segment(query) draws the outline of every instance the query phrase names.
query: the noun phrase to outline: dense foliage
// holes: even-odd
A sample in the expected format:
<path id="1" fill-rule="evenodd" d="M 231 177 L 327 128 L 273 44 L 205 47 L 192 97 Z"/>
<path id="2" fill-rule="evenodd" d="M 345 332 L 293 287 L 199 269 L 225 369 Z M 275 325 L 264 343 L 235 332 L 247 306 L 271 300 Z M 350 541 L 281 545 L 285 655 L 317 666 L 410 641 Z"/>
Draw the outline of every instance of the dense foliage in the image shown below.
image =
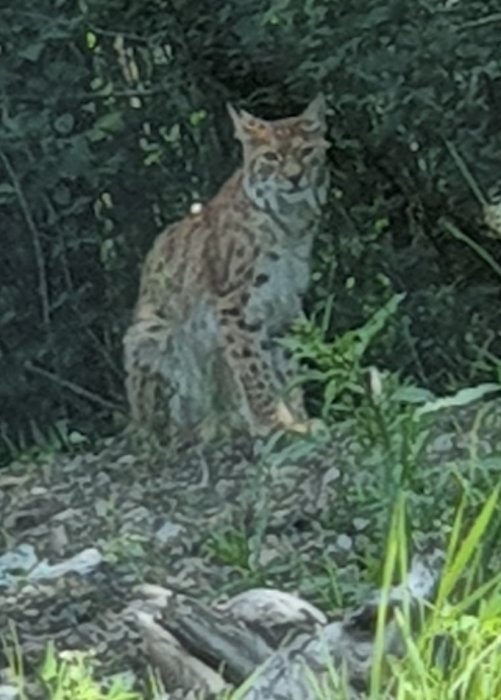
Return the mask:
<path id="1" fill-rule="evenodd" d="M 3 448 L 8 448 L 59 422 L 87 432 L 119 418 L 124 412 L 120 341 L 135 299 L 140 262 L 160 227 L 184 214 L 193 199 L 210 197 L 238 160 L 225 109 L 228 99 L 267 117 L 293 113 L 317 90 L 324 90 L 330 107 L 333 189 L 324 229 L 316 252 L 316 270 L 308 308 L 329 339 L 366 321 L 396 293 L 407 293 L 387 328 L 371 346 L 371 361 L 416 378 L 423 385 L 438 391 L 493 377 L 498 370 L 501 340 L 499 318 L 501 267 L 498 236 L 484 225 L 482 209 L 499 180 L 501 84 L 499 0 L 435 3 L 400 0 L 267 0 L 148 0 L 132 3 L 116 0 L 41 0 L 36 4 L 19 0 L 3 10 L 0 26 L 0 201 L 3 237 L 0 270 L 0 362 Z"/>

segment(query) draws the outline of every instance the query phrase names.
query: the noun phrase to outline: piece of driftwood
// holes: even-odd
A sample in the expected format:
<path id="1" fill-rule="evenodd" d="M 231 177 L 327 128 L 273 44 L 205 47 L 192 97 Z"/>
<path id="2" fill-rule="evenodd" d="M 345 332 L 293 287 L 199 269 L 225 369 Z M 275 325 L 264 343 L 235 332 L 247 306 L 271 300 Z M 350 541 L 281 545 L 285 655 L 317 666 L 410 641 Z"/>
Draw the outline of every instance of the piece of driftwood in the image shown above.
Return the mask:
<path id="1" fill-rule="evenodd" d="M 145 585 L 138 588 L 139 599 L 127 607 L 127 613 L 132 616 L 143 637 L 147 654 L 160 673 L 167 689 L 195 693 L 201 698 L 215 697 L 225 688 L 244 685 L 238 698 L 245 700 L 316 700 L 315 682 L 324 687 L 333 668 L 345 675 L 354 698 L 366 687 L 370 673 L 380 592 L 374 593 L 363 607 L 343 613 L 338 619 L 329 621 L 323 613 L 312 605 L 291 594 L 272 589 L 253 589 L 228 600 L 217 602 L 210 607 L 193 598 L 156 586 Z M 384 653 L 398 655 L 404 650 L 393 611 L 406 599 L 414 608 L 431 596 L 438 577 L 441 555 L 436 553 L 414 557 L 405 582 L 390 589 L 384 639 Z"/>

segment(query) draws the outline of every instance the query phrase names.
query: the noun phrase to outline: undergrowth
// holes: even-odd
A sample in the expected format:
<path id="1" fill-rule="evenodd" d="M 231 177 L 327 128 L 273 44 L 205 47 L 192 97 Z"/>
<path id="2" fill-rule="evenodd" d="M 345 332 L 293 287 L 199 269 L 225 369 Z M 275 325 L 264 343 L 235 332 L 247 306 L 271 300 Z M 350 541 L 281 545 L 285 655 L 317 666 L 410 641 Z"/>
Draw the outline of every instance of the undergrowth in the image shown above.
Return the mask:
<path id="1" fill-rule="evenodd" d="M 204 554 L 240 573 L 239 588 L 270 584 L 270 574 L 258 563 L 271 512 L 266 495 L 267 473 L 309 455 L 321 442 L 332 440 L 337 422 L 347 426 L 358 449 L 355 459 L 343 454 L 343 469 L 353 470 L 354 484 L 338 495 L 320 527 L 333 532 L 343 532 L 354 511 L 370 523 L 370 535 L 354 547 L 344 575 L 329 559 L 314 561 L 306 571 L 304 562 L 292 563 L 290 574 L 307 581 L 308 599 L 330 611 L 361 602 L 369 589 L 383 585 L 369 695 L 370 700 L 486 700 L 501 697 L 501 666 L 499 639 L 501 628 L 500 547 L 501 518 L 498 500 L 501 463 L 498 445 L 488 457 L 482 454 L 480 432 L 489 405 L 481 401 L 499 393 L 500 385 L 496 381 L 464 388 L 444 397 L 402 379 L 398 373 L 377 370 L 366 361 L 368 348 L 396 311 L 403 297 L 393 296 L 366 324 L 328 343 L 319 321 L 302 321 L 286 343 L 305 367 L 298 380 L 311 387 L 316 413 L 325 423 L 325 430 L 291 443 L 279 432 L 261 446 L 250 497 L 255 506 L 253 520 L 240 527 L 229 526 L 212 532 L 204 544 Z M 446 560 L 434 599 L 428 604 L 418 629 L 406 603 L 396 614 L 404 649 L 401 658 L 387 658 L 383 653 L 383 623 L 389 587 L 408 569 L 409 550 L 431 534 L 446 551 Z M 95 659 L 83 653 L 58 652 L 50 645 L 39 675 L 48 700 L 144 700 L 125 676 L 115 678 L 104 684 L 95 675 Z M 429 464 L 426 453 L 432 432 L 443 418 L 470 406 L 479 407 L 470 423 L 466 459 L 451 455 L 438 464 Z M 341 674 L 332 669 L 327 680 L 315 689 L 319 700 L 342 700 L 351 697 Z M 27 700 L 21 650 L 16 645 L 9 655 L 12 679 L 21 700 Z M 122 543 L 112 543 L 109 560 L 122 556 Z M 241 693 L 237 690 L 230 700 L 238 700 Z"/>
<path id="2" fill-rule="evenodd" d="M 404 596 L 401 607 L 395 613 L 403 650 L 401 657 L 387 657 L 384 651 L 384 633 L 389 590 L 396 576 L 400 579 L 408 569 L 409 559 L 405 498 L 400 498 L 394 512 L 386 546 L 369 689 L 367 697 L 376 700 L 488 700 L 501 697 L 501 648 L 498 641 L 501 631 L 501 573 L 484 577 L 482 554 L 488 532 L 498 517 L 499 487 L 490 495 L 470 526 L 466 528 L 464 516 L 468 503 L 468 493 L 464 493 L 456 514 L 445 554 L 445 561 L 433 600 L 423 605 L 417 624 L 408 599 Z M 56 652 L 54 646 L 50 644 L 39 672 L 39 680 L 45 688 L 47 700 L 145 700 L 145 696 L 134 690 L 130 679 L 123 675 L 97 682 L 94 672 L 92 655 L 79 652 Z M 347 700 L 352 697 L 342 673 L 331 667 L 328 676 L 322 682 L 312 678 L 318 700 Z M 10 679 L 21 700 L 28 700 L 23 669 L 22 650 L 16 645 L 9 650 Z M 224 700 L 237 700 L 243 693 L 237 690 L 233 695 L 226 695 Z M 160 697 L 156 686 L 147 697 Z"/>

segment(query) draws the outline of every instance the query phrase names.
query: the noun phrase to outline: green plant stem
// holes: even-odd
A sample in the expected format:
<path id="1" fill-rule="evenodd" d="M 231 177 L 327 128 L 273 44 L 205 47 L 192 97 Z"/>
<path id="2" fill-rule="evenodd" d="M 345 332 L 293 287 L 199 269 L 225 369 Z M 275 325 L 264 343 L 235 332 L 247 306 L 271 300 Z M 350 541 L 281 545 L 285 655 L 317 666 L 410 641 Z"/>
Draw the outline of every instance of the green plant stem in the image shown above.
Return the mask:
<path id="1" fill-rule="evenodd" d="M 469 169 L 465 161 L 462 157 L 453 143 L 445 138 L 445 144 L 448 151 L 455 163 L 458 169 L 474 195 L 481 206 L 486 206 L 488 203 L 479 186 Z"/>
<path id="2" fill-rule="evenodd" d="M 0 159 L 4 166 L 13 187 L 21 210 L 31 235 L 37 268 L 38 276 L 38 287 L 41 301 L 42 319 L 45 327 L 50 326 L 50 307 L 46 268 L 41 241 L 40 232 L 36 226 L 18 177 L 7 155 L 0 149 Z"/>
<path id="3" fill-rule="evenodd" d="M 458 240 L 464 243 L 474 251 L 491 269 L 495 274 L 501 277 L 501 267 L 488 252 L 480 245 L 447 219 L 442 218 L 439 223 L 444 230 Z"/>
<path id="4" fill-rule="evenodd" d="M 501 22 L 501 13 L 494 13 L 477 19 L 465 22 L 458 27 L 457 28 L 458 31 L 463 31 L 469 29 L 480 27 L 499 22 Z"/>

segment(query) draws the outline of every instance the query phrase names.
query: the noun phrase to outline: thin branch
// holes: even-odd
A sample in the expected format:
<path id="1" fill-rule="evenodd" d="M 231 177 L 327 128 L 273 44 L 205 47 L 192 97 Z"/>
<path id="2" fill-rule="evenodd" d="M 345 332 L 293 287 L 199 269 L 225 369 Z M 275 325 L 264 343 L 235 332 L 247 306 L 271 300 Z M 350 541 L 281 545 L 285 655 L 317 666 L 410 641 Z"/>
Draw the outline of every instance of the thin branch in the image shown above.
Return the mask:
<path id="1" fill-rule="evenodd" d="M 488 203 L 480 187 L 474 178 L 465 161 L 461 156 L 453 143 L 447 139 L 444 139 L 446 147 L 462 176 L 481 206 L 485 207 Z"/>
<path id="2" fill-rule="evenodd" d="M 90 92 L 85 92 L 76 95 L 80 99 L 105 99 L 111 97 L 120 98 L 139 97 L 147 97 L 159 94 L 172 92 L 171 88 L 159 88 L 143 89 L 136 89 L 116 90 L 108 93 Z"/>
<path id="3" fill-rule="evenodd" d="M 86 326 L 85 331 L 94 344 L 98 352 L 99 352 L 109 368 L 117 378 L 123 382 L 124 376 L 108 351 L 106 345 L 100 341 L 95 332 L 90 328 Z M 82 320 L 82 324 L 84 321 L 83 316 L 76 304 L 74 307 L 79 316 Z"/>
<path id="4" fill-rule="evenodd" d="M 228 95 L 228 89 L 212 74 L 208 74 L 200 55 L 198 55 L 196 50 L 193 50 L 186 35 L 186 31 L 183 23 L 180 18 L 178 9 L 172 0 L 165 0 L 168 13 L 170 19 L 173 24 L 174 36 L 174 40 L 178 41 L 185 56 L 185 60 L 196 81 L 200 84 L 211 84 L 213 93 L 216 86 L 221 92 L 219 94 Z"/>
<path id="5" fill-rule="evenodd" d="M 42 315 L 43 324 L 47 327 L 50 325 L 50 306 L 46 272 L 40 234 L 36 226 L 32 216 L 19 180 L 6 154 L 0 149 L 0 157 L 7 172 L 17 197 L 19 205 L 25 219 L 28 228 L 31 233 L 37 268 L 38 278 L 38 289 L 41 297 Z"/>
<path id="6" fill-rule="evenodd" d="M 88 400 L 110 410 L 124 412 L 123 407 L 100 396 L 84 388 L 69 380 L 64 379 L 44 368 L 35 365 L 30 361 L 26 361 L 24 366 L 28 371 L 38 375 L 58 385 L 63 388 L 67 389 L 80 397 Z"/>
<path id="7" fill-rule="evenodd" d="M 480 27 L 499 22 L 501 22 L 501 13 L 494 13 L 477 19 L 465 22 L 456 28 L 458 31 L 462 31 L 468 29 Z"/>
<path id="8" fill-rule="evenodd" d="M 120 37 L 141 43 L 148 44 L 154 41 L 155 35 L 150 36 L 144 36 L 129 32 L 125 31 L 117 30 L 110 30 L 102 28 L 92 24 L 89 25 L 89 30 L 94 33 L 102 36 L 113 37 L 113 38 Z"/>
<path id="9" fill-rule="evenodd" d="M 105 100 L 111 98 L 149 97 L 159 94 L 171 94 L 173 89 L 166 87 L 159 87 L 148 89 L 139 89 L 117 90 L 110 92 L 83 92 L 60 96 L 63 98 L 65 97 L 72 102 L 87 100 Z M 10 96 L 14 99 L 29 103 L 34 103 L 39 104 L 44 102 L 40 95 L 35 95 L 17 93 Z"/>
<path id="10" fill-rule="evenodd" d="M 456 239 L 466 244 L 472 250 L 489 266 L 494 273 L 501 277 L 501 267 L 489 252 L 457 227 L 450 221 L 444 218 L 440 220 L 441 227 Z"/>
<path id="11" fill-rule="evenodd" d="M 20 15 L 43 21 L 52 25 L 55 23 L 60 23 L 64 22 L 67 25 L 68 21 L 65 17 L 61 16 L 51 16 L 41 13 L 33 11 L 29 11 L 16 8 L 5 8 L 4 12 L 13 15 Z"/>
<path id="12" fill-rule="evenodd" d="M 123 374 L 117 366 L 107 349 L 104 343 L 101 342 L 95 332 L 88 326 L 80 309 L 80 305 L 76 299 L 75 287 L 67 254 L 67 246 L 65 237 L 60 226 L 55 226 L 60 244 L 61 257 L 63 277 L 65 282 L 66 288 L 69 293 L 69 303 L 74 312 L 77 314 L 82 323 L 82 327 L 90 338 L 115 376 L 123 381 Z M 51 211 L 51 204 L 48 197 L 44 196 L 45 205 L 48 211 Z"/>

